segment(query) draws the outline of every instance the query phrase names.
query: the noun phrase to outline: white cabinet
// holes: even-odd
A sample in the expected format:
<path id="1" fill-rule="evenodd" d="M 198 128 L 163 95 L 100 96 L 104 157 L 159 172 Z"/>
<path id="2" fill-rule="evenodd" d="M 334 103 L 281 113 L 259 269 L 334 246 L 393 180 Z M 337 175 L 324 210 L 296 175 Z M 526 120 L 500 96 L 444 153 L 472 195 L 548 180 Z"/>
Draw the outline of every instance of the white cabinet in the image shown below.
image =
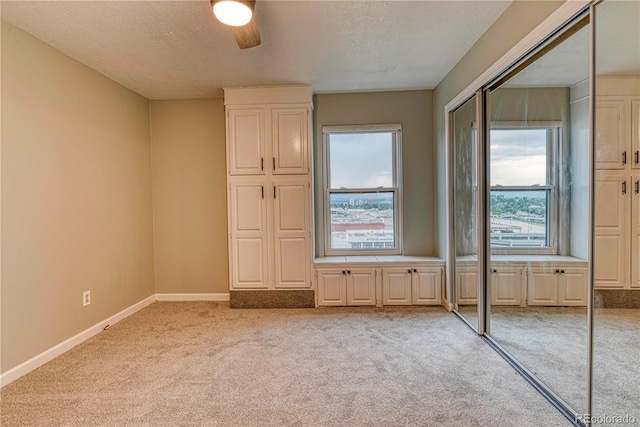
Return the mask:
<path id="1" fill-rule="evenodd" d="M 272 165 L 274 174 L 305 174 L 309 172 L 308 157 L 308 153 L 309 145 L 307 139 L 308 108 L 273 108 L 271 112 L 272 131 L 271 138 L 273 150 Z"/>
<path id="2" fill-rule="evenodd" d="M 346 276 L 346 270 L 330 269 L 323 269 L 318 271 L 317 286 L 317 297 L 319 306 L 347 306 Z"/>
<path id="3" fill-rule="evenodd" d="M 586 268 L 578 267 L 558 267 L 548 266 L 543 268 L 529 268 L 527 277 L 528 287 L 528 305 L 537 306 L 587 306 L 587 294 L 588 288 Z"/>
<path id="4" fill-rule="evenodd" d="M 629 241 L 630 199 L 629 192 L 630 180 L 628 176 L 618 172 L 596 171 L 595 194 L 596 199 L 595 208 L 595 241 L 594 266 L 595 286 L 599 288 L 624 288 L 629 279 Z"/>
<path id="5" fill-rule="evenodd" d="M 383 305 L 441 305 L 442 272 L 440 268 L 409 268 L 396 267 L 382 269 L 382 281 Z"/>
<path id="6" fill-rule="evenodd" d="M 386 268 L 382 270 L 383 287 L 383 305 L 410 305 L 411 303 L 412 272 L 410 268 Z"/>
<path id="7" fill-rule="evenodd" d="M 311 203 L 310 145 L 311 141 L 310 116 L 312 95 L 310 86 L 288 86 L 284 87 L 239 88 L 225 89 L 227 154 L 230 284 L 230 290 L 257 289 L 310 289 L 312 264 Z"/>
<path id="8" fill-rule="evenodd" d="M 264 106 L 259 108 L 229 107 L 227 111 L 228 169 L 229 175 L 263 175 L 268 172 L 274 175 L 298 175 L 310 173 L 309 166 L 309 117 L 310 111 L 308 107 L 281 108 L 270 106 Z"/>
<path id="9" fill-rule="evenodd" d="M 640 257 L 640 246 L 638 232 L 638 219 L 640 208 L 637 201 L 636 184 L 640 167 L 640 78 L 599 78 L 596 84 L 597 95 L 595 115 L 596 131 L 595 149 L 596 155 L 595 222 L 594 273 L 594 286 L 599 289 L 628 289 L 640 287 L 640 274 L 638 270 L 638 261 Z"/>
<path id="10" fill-rule="evenodd" d="M 412 279 L 412 305 L 441 305 L 442 280 L 442 269 L 418 268 L 413 270 Z"/>
<path id="11" fill-rule="evenodd" d="M 344 268 L 340 269 L 318 269 L 318 306 L 363 306 L 376 304 L 375 286 L 376 282 L 376 269 L 372 268 Z"/>
<path id="12" fill-rule="evenodd" d="M 640 98 L 631 100 L 631 122 L 632 126 L 631 145 L 631 157 L 628 161 L 633 169 L 640 169 Z"/>
<path id="13" fill-rule="evenodd" d="M 229 186 L 230 198 L 230 205 L 235 207 L 230 212 L 231 237 L 230 248 L 232 287 L 237 289 L 246 288 L 259 289 L 268 287 L 268 277 L 267 259 L 268 255 L 267 242 L 267 213 L 264 183 L 256 181 L 233 184 Z"/>
<path id="14" fill-rule="evenodd" d="M 458 305 L 477 305 L 478 283 L 478 269 L 476 265 L 472 267 L 456 267 L 456 278 L 455 282 L 456 288 L 456 301 Z"/>
<path id="15" fill-rule="evenodd" d="M 513 267 L 498 267 L 492 266 L 490 273 L 491 286 L 490 295 L 491 305 L 520 305 L 522 300 L 521 297 L 521 268 Z"/>
<path id="16" fill-rule="evenodd" d="M 626 134 L 628 109 L 626 101 L 621 99 L 602 99 L 605 97 L 600 97 L 596 104 L 595 140 L 596 150 L 596 169 L 624 169 L 623 157 L 628 150 L 628 139 Z"/>
<path id="17" fill-rule="evenodd" d="M 261 108 L 257 109 L 235 109 L 227 112 L 228 165 L 228 171 L 230 175 L 263 175 L 265 171 L 265 110 Z"/>
<path id="18" fill-rule="evenodd" d="M 273 181 L 274 224 L 275 284 L 275 288 L 306 288 L 310 282 L 310 227 L 309 184 L 307 180 L 302 180 Z"/>

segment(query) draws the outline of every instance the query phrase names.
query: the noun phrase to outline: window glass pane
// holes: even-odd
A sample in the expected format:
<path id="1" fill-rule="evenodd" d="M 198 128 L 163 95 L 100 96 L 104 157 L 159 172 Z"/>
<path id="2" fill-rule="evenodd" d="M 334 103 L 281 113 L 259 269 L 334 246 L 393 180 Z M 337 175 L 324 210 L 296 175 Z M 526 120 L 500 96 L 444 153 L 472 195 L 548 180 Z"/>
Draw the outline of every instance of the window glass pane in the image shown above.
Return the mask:
<path id="1" fill-rule="evenodd" d="M 331 193 L 329 197 L 330 201 L 331 235 L 331 249 L 349 249 L 372 250 L 391 249 L 395 248 L 394 213 L 394 192 L 384 192 L 382 193 Z"/>
<path id="2" fill-rule="evenodd" d="M 366 188 L 393 187 L 393 132 L 379 133 L 367 132 L 369 133 L 355 133 L 333 134 L 329 135 L 330 165 L 330 188 Z"/>
<path id="3" fill-rule="evenodd" d="M 496 248 L 541 247 L 549 246 L 548 237 L 548 215 L 549 189 L 518 191 L 508 191 L 491 189 L 491 225 L 490 229 L 491 239 L 491 245 Z"/>
<path id="4" fill-rule="evenodd" d="M 491 171 L 490 176 L 491 186 L 524 186 L 547 185 L 547 129 L 500 129 L 490 131 L 490 147 Z"/>

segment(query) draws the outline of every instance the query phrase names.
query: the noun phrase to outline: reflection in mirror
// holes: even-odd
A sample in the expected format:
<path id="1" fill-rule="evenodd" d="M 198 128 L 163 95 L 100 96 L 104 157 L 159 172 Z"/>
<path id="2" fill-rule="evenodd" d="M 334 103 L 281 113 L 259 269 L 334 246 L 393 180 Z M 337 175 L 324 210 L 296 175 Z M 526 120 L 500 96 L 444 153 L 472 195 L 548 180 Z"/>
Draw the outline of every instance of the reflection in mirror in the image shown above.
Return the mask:
<path id="1" fill-rule="evenodd" d="M 454 214 L 455 252 L 456 258 L 454 280 L 457 311 L 477 330 L 478 324 L 478 274 L 479 268 L 477 258 L 476 214 L 477 196 L 477 162 L 476 158 L 477 146 L 477 130 L 475 126 L 476 114 L 476 98 L 474 97 L 453 112 L 453 136 L 454 146 L 453 150 L 454 202 L 453 210 Z"/>
<path id="2" fill-rule="evenodd" d="M 592 416 L 607 421 L 607 425 L 624 425 L 634 418 L 640 423 L 640 161 L 639 157 L 640 145 L 640 1 L 605 1 L 595 6 L 596 45 L 595 68 L 596 77 L 595 122 L 595 153 L 594 314 Z"/>
<path id="3" fill-rule="evenodd" d="M 488 298 L 490 302 L 489 334 L 495 341 L 556 394 L 569 407 L 581 415 L 587 411 L 587 316 L 589 205 L 589 25 L 581 20 L 564 39 L 489 94 L 490 113 L 488 158 L 490 235 L 491 249 L 488 279 Z"/>

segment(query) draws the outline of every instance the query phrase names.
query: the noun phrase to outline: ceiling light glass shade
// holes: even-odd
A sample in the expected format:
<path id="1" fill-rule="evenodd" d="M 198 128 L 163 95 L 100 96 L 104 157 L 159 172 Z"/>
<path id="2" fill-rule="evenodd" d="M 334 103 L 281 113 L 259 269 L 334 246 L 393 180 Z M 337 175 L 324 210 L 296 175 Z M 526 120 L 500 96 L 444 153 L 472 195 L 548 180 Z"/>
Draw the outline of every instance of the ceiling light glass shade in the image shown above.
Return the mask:
<path id="1" fill-rule="evenodd" d="M 247 24 L 252 18 L 252 11 L 250 7 L 241 2 L 233 0 L 224 0 L 213 3 L 213 12 L 217 19 L 223 23 L 230 26 L 242 26 Z"/>

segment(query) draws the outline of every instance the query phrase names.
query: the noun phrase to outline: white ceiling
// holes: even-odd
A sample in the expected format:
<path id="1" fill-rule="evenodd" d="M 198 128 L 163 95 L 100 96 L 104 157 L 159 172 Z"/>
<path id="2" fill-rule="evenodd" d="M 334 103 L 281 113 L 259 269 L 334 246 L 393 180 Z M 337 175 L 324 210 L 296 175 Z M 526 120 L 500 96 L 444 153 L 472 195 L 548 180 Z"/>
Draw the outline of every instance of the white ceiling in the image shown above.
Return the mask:
<path id="1" fill-rule="evenodd" d="M 508 6 L 510 1 L 281 1 L 259 0 L 256 5 L 256 19 L 260 27 L 262 45 L 246 51 L 238 48 L 228 28 L 214 19 L 208 0 L 188 1 L 3 1 L 1 5 L 2 19 L 30 33 L 90 67 L 150 99 L 194 98 L 220 96 L 222 87 L 302 83 L 313 84 L 315 92 L 329 92 L 434 88 Z"/>

